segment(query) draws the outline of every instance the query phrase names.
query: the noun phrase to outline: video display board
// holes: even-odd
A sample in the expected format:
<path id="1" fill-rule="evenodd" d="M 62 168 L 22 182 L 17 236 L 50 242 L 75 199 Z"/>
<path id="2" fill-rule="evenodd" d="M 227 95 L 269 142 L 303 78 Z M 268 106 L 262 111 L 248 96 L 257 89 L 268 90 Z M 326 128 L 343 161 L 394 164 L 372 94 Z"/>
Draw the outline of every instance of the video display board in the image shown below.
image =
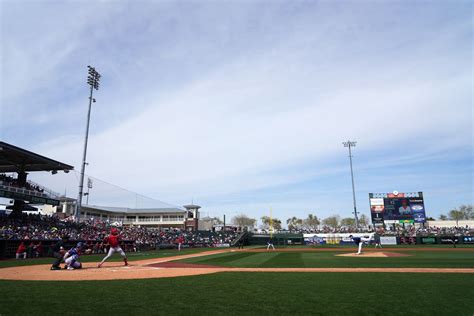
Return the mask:
<path id="1" fill-rule="evenodd" d="M 423 192 L 407 193 L 400 193 L 395 191 L 392 193 L 370 193 L 369 197 L 371 212 L 372 223 L 377 226 L 385 224 L 406 223 L 422 223 L 426 222 L 426 216 L 423 197 Z"/>

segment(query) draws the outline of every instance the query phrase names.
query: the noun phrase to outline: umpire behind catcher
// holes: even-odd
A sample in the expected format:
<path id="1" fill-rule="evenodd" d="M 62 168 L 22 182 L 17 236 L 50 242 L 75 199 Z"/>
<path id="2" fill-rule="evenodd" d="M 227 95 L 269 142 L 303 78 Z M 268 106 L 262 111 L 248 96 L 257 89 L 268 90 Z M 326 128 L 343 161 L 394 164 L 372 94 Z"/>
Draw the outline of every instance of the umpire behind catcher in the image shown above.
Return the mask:
<path id="1" fill-rule="evenodd" d="M 67 236 L 61 236 L 61 239 L 56 242 L 52 248 L 53 252 L 53 256 L 55 259 L 51 267 L 51 270 L 61 270 L 60 265 L 63 259 L 65 253 L 64 247 L 67 240 Z"/>

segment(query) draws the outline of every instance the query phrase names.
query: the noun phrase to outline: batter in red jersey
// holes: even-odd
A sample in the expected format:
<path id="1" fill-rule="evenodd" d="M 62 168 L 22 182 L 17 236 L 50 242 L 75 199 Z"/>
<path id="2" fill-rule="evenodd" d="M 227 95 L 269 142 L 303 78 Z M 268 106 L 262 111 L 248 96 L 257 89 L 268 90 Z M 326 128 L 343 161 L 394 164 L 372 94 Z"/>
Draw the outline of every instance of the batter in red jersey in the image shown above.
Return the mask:
<path id="1" fill-rule="evenodd" d="M 181 251 L 182 245 L 183 245 L 185 241 L 184 236 L 182 236 L 182 235 L 177 238 L 178 247 L 178 251 Z"/>
<path id="2" fill-rule="evenodd" d="M 105 238 L 104 242 L 108 243 L 110 247 L 109 251 L 106 257 L 104 257 L 102 261 L 98 264 L 98 269 L 102 266 L 105 261 L 113 255 L 113 253 L 118 252 L 123 258 L 125 266 L 127 266 L 128 265 L 127 258 L 125 253 L 120 246 L 120 241 L 121 241 L 118 230 L 116 228 L 112 228 L 111 230 L 111 234 L 106 238 Z"/>

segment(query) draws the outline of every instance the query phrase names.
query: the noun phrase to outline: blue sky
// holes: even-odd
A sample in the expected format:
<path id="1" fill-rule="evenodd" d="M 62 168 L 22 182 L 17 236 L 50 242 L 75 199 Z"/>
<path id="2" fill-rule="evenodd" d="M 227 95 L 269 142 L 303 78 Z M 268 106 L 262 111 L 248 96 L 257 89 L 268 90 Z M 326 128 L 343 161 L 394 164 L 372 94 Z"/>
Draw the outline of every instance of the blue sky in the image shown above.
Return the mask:
<path id="1" fill-rule="evenodd" d="M 434 216 L 465 203 L 473 203 L 473 121 L 472 4 L 468 1 L 375 2 L 371 1 L 79 1 L 1 1 L 1 25 L 2 43 L 0 139 L 74 165 L 79 171 L 87 105 L 86 65 L 93 64 L 103 76 L 93 109 L 87 173 L 115 185 L 178 205 L 196 201 L 210 216 L 245 214 L 256 217 L 268 214 L 270 206 L 275 216 L 284 219 L 294 215 L 304 217 L 310 212 L 322 217 L 334 214 L 351 217 L 352 204 L 348 155 L 341 142 L 350 138 L 358 142 L 354 152 L 355 177 L 359 210 L 368 215 L 368 192 L 424 191 L 428 216 Z M 66 191 L 74 197 L 78 176 L 62 177 L 42 174 L 32 177 L 60 192 Z"/>

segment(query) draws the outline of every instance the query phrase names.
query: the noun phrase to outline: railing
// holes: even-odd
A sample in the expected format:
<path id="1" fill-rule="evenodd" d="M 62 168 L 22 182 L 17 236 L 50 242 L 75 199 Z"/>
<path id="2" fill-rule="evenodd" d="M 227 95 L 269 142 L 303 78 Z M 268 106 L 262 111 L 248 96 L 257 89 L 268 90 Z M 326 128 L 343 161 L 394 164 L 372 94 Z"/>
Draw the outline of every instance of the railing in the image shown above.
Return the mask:
<path id="1" fill-rule="evenodd" d="M 42 190 L 42 192 L 41 192 L 37 190 L 32 190 L 24 187 L 20 187 L 11 185 L 7 182 L 0 180 L 0 187 L 1 189 L 6 191 L 24 194 L 39 197 L 57 199 L 60 197 L 60 194 L 51 190 L 32 181 L 28 180 L 27 183 L 38 188 Z"/>
<path id="2" fill-rule="evenodd" d="M 240 240 L 241 239 L 247 237 L 247 235 L 248 233 L 244 231 L 245 232 L 242 232 L 233 240 L 231 244 L 232 246 L 236 246 L 237 244 Z"/>
<path id="3" fill-rule="evenodd" d="M 13 186 L 6 185 L 4 184 L 0 184 L 0 189 L 11 192 L 29 195 L 32 196 L 34 196 L 46 198 L 51 198 L 48 194 L 34 190 L 30 190 L 25 188 L 21 188 Z"/>
<path id="4" fill-rule="evenodd" d="M 142 221 L 138 220 L 140 221 L 125 222 L 127 223 L 131 223 L 146 224 L 155 224 L 172 225 L 183 225 L 186 223 L 183 221 Z"/>
<path id="5" fill-rule="evenodd" d="M 58 198 L 62 195 L 61 194 L 54 191 L 39 184 L 33 181 L 29 180 L 27 180 L 28 183 L 37 187 L 43 190 L 43 192 L 45 192 L 50 195 L 50 197 L 57 199 Z"/>
<path id="6" fill-rule="evenodd" d="M 135 218 L 132 219 L 116 217 L 102 217 L 102 218 L 98 216 L 88 214 L 87 216 L 85 215 L 82 216 L 81 221 L 86 221 L 91 219 L 96 220 L 106 221 L 113 222 L 119 222 L 123 224 L 154 224 L 152 225 L 161 224 L 167 224 L 165 225 L 172 224 L 177 224 L 181 225 L 185 223 L 184 219 L 163 220 L 159 220 L 159 218 L 152 219 L 150 218 L 142 219 L 144 218 L 139 218 L 138 220 Z"/>

